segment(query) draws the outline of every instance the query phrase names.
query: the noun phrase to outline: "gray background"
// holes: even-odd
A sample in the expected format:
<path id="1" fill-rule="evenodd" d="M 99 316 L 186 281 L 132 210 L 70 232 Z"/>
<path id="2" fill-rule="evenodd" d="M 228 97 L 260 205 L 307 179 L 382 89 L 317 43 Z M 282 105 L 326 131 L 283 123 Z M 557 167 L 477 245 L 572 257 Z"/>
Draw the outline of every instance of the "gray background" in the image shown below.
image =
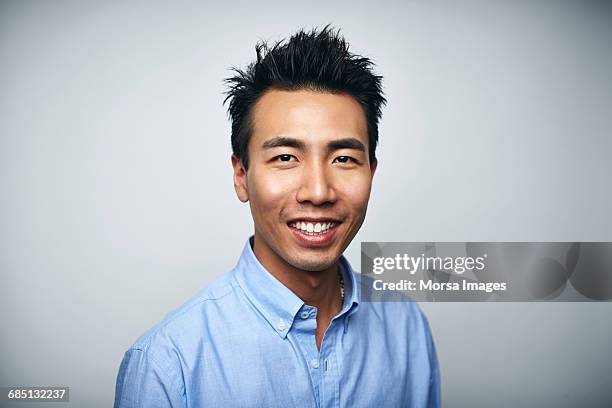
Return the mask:
<path id="1" fill-rule="evenodd" d="M 378 168 L 366 223 L 346 254 L 358 269 L 360 241 L 612 241 L 610 163 L 612 119 L 612 7 L 608 2 L 321 2 L 119 2 L 1 1 L 0 10 L 0 385 L 69 385 L 73 407 L 108 406 L 113 402 L 115 376 L 123 353 L 140 334 L 232 266 L 252 229 L 249 209 L 235 198 L 231 182 L 229 123 L 222 103 L 222 81 L 231 65 L 243 66 L 253 59 L 256 40 L 283 38 L 299 28 L 331 23 L 340 28 L 356 52 L 371 56 L 383 76 L 389 103 L 383 114 Z M 439 352 L 445 407 L 609 407 L 612 403 L 612 306 L 608 303 L 428 304 L 421 304 L 430 321 Z M 399 387 L 382 378 L 374 387 Z"/>

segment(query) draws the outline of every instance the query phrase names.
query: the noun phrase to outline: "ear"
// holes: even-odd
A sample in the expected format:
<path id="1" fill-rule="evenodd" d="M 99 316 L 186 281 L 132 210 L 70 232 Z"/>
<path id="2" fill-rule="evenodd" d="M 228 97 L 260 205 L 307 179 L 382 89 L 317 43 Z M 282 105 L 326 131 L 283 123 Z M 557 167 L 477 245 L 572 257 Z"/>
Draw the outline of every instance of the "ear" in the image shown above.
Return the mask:
<path id="1" fill-rule="evenodd" d="M 377 159 L 375 159 L 370 162 L 371 178 L 373 178 L 376 170 L 377 168 L 378 163 Z"/>
<path id="2" fill-rule="evenodd" d="M 238 199 L 242 202 L 248 202 L 248 193 L 246 175 L 247 177 L 246 171 L 240 159 L 236 155 L 232 154 L 231 159 L 233 170 L 233 180 L 234 186 Z"/>

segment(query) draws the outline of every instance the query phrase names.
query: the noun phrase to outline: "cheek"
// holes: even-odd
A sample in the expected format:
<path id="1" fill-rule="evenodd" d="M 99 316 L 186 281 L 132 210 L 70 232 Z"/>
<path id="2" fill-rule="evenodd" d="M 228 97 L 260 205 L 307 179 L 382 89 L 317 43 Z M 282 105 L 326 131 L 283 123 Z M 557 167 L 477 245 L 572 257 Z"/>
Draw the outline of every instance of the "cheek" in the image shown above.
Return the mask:
<path id="1" fill-rule="evenodd" d="M 367 206 L 371 188 L 371 184 L 369 176 L 366 178 L 362 177 L 346 178 L 342 184 L 342 196 L 347 205 L 348 205 L 356 212 L 363 212 Z"/>
<path id="2" fill-rule="evenodd" d="M 266 172 L 259 171 L 252 174 L 248 181 L 249 198 L 252 206 L 262 210 L 270 210 L 282 207 L 284 202 L 291 197 L 292 186 L 295 186 L 295 180 L 292 178 L 275 174 L 270 174 Z"/>

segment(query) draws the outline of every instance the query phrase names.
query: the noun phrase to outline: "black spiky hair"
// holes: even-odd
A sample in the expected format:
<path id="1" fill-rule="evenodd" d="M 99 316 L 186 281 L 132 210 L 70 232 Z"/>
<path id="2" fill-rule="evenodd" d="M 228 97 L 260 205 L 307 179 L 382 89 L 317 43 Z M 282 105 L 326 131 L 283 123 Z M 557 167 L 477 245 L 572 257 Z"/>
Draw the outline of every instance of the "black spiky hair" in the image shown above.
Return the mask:
<path id="1" fill-rule="evenodd" d="M 252 113 L 253 107 L 266 90 L 275 89 L 294 91 L 304 89 L 334 93 L 347 93 L 355 98 L 363 107 L 367 123 L 370 162 L 375 160 L 375 151 L 378 140 L 378 123 L 382 113 L 381 109 L 386 103 L 382 90 L 382 77 L 374 74 L 373 69 L 374 64 L 370 59 L 350 52 L 349 46 L 343 37 L 328 24 L 321 30 L 313 29 L 309 32 L 301 30 L 294 34 L 287 42 L 280 40 L 270 47 L 263 40 L 255 45 L 257 60 L 253 62 L 244 70 L 234 67 L 230 68 L 235 75 L 224 80 L 228 88 L 223 104 L 230 99 L 228 111 L 232 124 L 231 139 L 233 152 L 242 162 L 244 168 L 248 170 L 248 145 L 252 131 Z"/>

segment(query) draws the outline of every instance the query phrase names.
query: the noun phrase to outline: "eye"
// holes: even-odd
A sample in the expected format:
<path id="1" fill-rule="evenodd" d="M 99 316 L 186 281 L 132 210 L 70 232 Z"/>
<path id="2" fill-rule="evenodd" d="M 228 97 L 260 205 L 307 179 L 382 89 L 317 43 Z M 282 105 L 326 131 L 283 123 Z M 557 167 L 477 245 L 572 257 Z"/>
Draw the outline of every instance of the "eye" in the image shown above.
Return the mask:
<path id="1" fill-rule="evenodd" d="M 295 159 L 296 158 L 292 155 L 288 154 L 284 154 L 282 155 L 277 156 L 274 158 L 276 161 L 285 162 L 289 162 L 293 159 Z"/>
<path id="2" fill-rule="evenodd" d="M 349 163 L 353 162 L 354 164 L 355 160 L 351 157 L 347 156 L 338 156 L 335 160 L 334 158 L 334 162 L 345 163 Z"/>

